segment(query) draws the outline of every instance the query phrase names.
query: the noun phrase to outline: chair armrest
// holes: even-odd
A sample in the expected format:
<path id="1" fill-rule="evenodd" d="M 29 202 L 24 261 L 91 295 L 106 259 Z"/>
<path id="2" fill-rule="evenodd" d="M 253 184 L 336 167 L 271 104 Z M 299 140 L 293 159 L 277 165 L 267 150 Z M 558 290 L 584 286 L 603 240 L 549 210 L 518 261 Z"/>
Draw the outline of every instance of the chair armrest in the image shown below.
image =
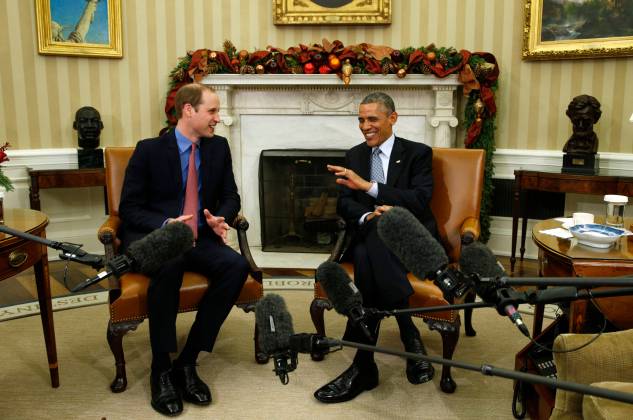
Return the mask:
<path id="1" fill-rule="evenodd" d="M 122 223 L 121 219 L 117 216 L 110 215 L 98 229 L 98 240 L 104 245 L 106 257 L 108 260 L 114 257 L 119 243 L 117 236 L 118 231 Z"/>
<path id="2" fill-rule="evenodd" d="M 467 245 L 471 243 L 479 238 L 481 232 L 481 228 L 480 224 L 479 219 L 472 217 L 468 217 L 462 224 L 460 229 L 460 233 L 461 241 L 462 245 Z"/>
<path id="3" fill-rule="evenodd" d="M 121 219 L 117 216 L 110 215 L 98 229 L 98 239 L 104 246 L 106 262 L 111 260 L 115 257 L 120 241 L 117 236 L 118 231 L 122 223 Z M 120 286 L 120 279 L 116 276 L 109 276 L 110 301 L 112 302 L 118 297 Z"/>
<path id="4" fill-rule="evenodd" d="M 233 222 L 233 227 L 237 230 L 238 243 L 241 253 L 247 261 L 249 263 L 251 275 L 254 279 L 260 283 L 262 283 L 263 275 L 262 271 L 255 263 L 250 250 L 246 233 L 249 227 L 249 223 L 245 217 L 241 215 L 238 215 Z"/>

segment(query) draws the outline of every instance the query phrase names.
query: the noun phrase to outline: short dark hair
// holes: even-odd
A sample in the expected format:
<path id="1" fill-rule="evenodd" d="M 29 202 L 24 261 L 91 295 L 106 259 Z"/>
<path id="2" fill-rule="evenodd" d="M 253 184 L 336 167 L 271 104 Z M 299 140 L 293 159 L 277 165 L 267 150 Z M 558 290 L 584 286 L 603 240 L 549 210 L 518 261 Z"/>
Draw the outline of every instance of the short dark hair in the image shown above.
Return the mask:
<path id="1" fill-rule="evenodd" d="M 369 94 L 362 100 L 360 104 L 381 103 L 386 109 L 389 115 L 396 111 L 395 110 L 395 105 L 393 99 L 387 94 L 383 92 L 374 92 Z"/>
<path id="2" fill-rule="evenodd" d="M 202 95 L 205 90 L 215 93 L 214 89 L 206 85 L 198 83 L 191 83 L 181 87 L 177 92 L 175 98 L 175 106 L 176 118 L 179 119 L 182 117 L 182 110 L 185 104 L 189 104 L 197 110 L 198 105 L 202 102 Z"/>

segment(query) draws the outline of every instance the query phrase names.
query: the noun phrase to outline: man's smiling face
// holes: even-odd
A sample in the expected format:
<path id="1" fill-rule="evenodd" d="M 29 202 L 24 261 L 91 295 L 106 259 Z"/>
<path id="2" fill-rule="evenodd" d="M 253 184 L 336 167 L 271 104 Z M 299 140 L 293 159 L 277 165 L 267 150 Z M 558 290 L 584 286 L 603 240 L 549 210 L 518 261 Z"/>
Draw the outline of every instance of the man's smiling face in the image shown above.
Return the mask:
<path id="1" fill-rule="evenodd" d="M 359 127 L 369 147 L 375 147 L 379 146 L 391 136 L 393 131 L 393 126 L 397 120 L 397 112 L 390 113 L 382 103 L 369 103 L 360 105 L 358 119 L 359 123 Z"/>

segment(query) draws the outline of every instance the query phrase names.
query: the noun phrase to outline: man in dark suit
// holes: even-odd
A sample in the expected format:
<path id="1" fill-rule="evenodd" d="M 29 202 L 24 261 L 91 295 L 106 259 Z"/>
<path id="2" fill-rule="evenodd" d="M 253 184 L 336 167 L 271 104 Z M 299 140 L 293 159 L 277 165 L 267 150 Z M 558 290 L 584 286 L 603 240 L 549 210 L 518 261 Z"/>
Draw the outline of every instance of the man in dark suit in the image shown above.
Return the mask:
<path id="1" fill-rule="evenodd" d="M 152 277 L 148 291 L 149 328 L 152 352 L 151 387 L 151 403 L 153 408 L 162 414 L 176 415 L 182 412 L 182 399 L 198 405 L 207 405 L 212 401 L 208 386 L 198 377 L 195 367 L 199 351 L 211 352 L 219 330 L 235 302 L 247 277 L 249 268 L 245 259 L 226 244 L 229 225 L 236 217 L 240 208 L 240 200 L 233 174 L 231 158 L 227 139 L 214 135 L 214 129 L 219 120 L 219 99 L 216 93 L 206 86 L 196 83 L 183 86 L 178 92 L 175 99 L 178 122 L 175 128 L 157 138 L 143 140 L 138 143 L 127 167 L 119 211 L 123 223 L 122 242 L 124 247 L 168 223 L 184 222 L 190 225 L 194 233 L 195 243 L 193 248 L 182 256 L 166 262 L 159 273 Z M 173 365 L 169 353 L 177 351 L 175 322 L 179 303 L 179 292 L 184 271 L 196 271 L 211 279 L 208 291 L 202 300 L 184 347 Z"/>
<path id="2" fill-rule="evenodd" d="M 347 152 L 345 167 L 328 165 L 328 170 L 339 177 L 336 182 L 341 186 L 337 211 L 346 221 L 348 228 L 352 230 L 352 240 L 343 258 L 353 258 L 355 283 L 362 294 L 364 306 L 382 309 L 408 308 L 408 299 L 413 290 L 407 278 L 407 271 L 399 260 L 387 248 L 378 236 L 376 227 L 379 217 L 393 206 L 407 207 L 434 236 L 438 237 L 436 223 L 429 206 L 433 187 L 432 170 L 432 149 L 424 144 L 410 141 L 397 137 L 393 133 L 393 126 L 398 118 L 392 98 L 379 92 L 364 97 L 359 108 L 359 127 L 366 141 Z M 371 352 L 358 350 L 352 365 L 338 377 L 315 392 L 315 398 L 324 403 L 335 403 L 351 400 L 364 391 L 372 389 L 378 385 L 378 370 Z M 419 332 L 409 316 L 397 316 L 401 337 L 406 351 L 422 354 L 426 354 Z M 410 383 L 418 384 L 430 381 L 435 373 L 431 363 L 407 359 L 406 374 Z M 374 345 L 378 339 L 379 320 L 368 320 L 367 325 L 372 334 L 371 340 L 348 320 L 344 340 Z"/>

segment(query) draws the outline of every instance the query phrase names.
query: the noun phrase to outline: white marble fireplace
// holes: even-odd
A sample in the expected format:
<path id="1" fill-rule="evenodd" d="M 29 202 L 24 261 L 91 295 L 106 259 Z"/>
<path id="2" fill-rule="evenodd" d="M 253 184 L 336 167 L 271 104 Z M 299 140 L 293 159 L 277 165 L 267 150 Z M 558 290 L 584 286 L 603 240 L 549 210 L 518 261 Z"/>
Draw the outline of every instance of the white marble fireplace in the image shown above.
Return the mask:
<path id="1" fill-rule="evenodd" d="M 364 96 L 373 91 L 384 91 L 393 97 L 399 117 L 395 129 L 396 135 L 436 147 L 454 147 L 458 120 L 456 115 L 461 95 L 455 93 L 461 84 L 454 75 L 441 80 L 433 76 L 411 75 L 399 80 L 393 75 L 353 75 L 350 85 L 346 86 L 334 75 L 222 75 L 206 76 L 202 82 L 213 87 L 220 95 L 222 124 L 216 131 L 230 140 L 235 175 L 242 200 L 242 212 L 250 221 L 249 240 L 256 262 L 262 267 L 313 268 L 325 260 L 326 254 L 262 252 L 258 175 L 261 150 L 274 149 L 347 149 L 363 141 L 357 123 L 358 105 Z"/>

